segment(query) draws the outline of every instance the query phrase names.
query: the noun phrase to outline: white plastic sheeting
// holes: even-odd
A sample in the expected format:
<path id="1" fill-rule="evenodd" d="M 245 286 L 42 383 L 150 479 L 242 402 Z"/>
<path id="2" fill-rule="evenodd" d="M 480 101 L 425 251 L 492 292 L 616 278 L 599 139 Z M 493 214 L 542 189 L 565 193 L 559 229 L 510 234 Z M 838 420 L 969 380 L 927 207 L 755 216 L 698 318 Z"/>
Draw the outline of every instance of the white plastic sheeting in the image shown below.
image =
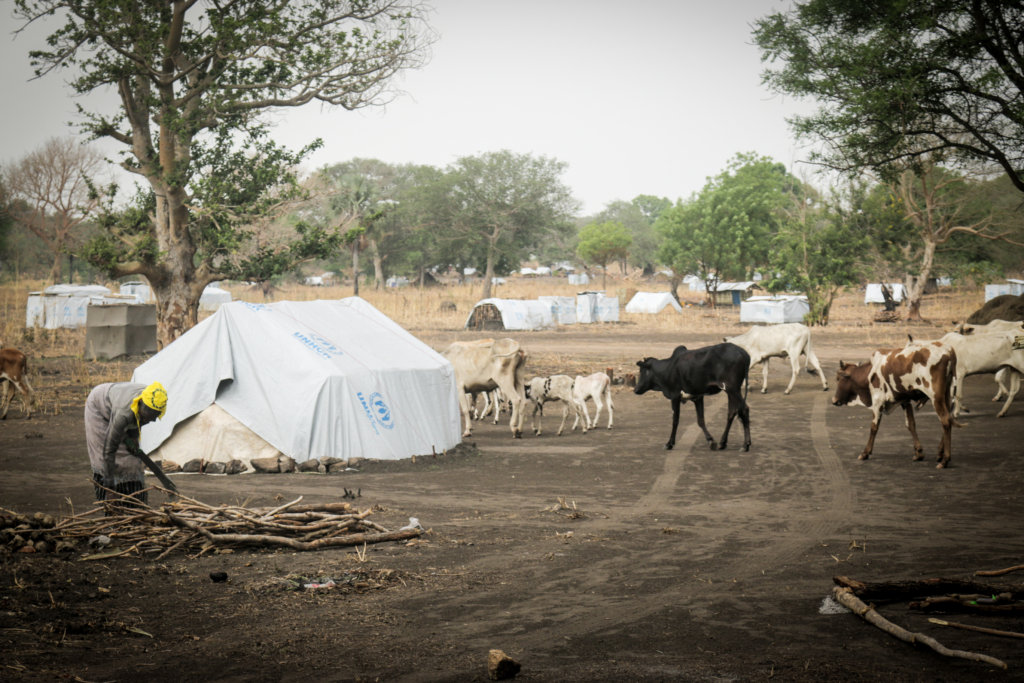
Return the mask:
<path id="1" fill-rule="evenodd" d="M 780 296 L 752 296 L 740 303 L 740 322 L 749 323 L 768 323 L 772 324 L 787 323 L 804 323 L 804 317 L 809 311 L 809 306 L 806 296 L 800 295 L 784 295 Z"/>
<path id="2" fill-rule="evenodd" d="M 222 289 L 215 283 L 211 283 L 205 287 L 201 295 L 199 303 L 199 310 L 204 311 L 216 311 L 222 305 L 232 301 L 232 295 L 226 290 Z"/>
<path id="3" fill-rule="evenodd" d="M 1024 280 L 1013 279 L 1009 279 L 1003 284 L 989 284 L 985 285 L 985 300 L 986 302 L 997 296 L 1004 295 L 1014 295 L 1018 296 L 1024 293 Z"/>
<path id="4" fill-rule="evenodd" d="M 87 308 L 92 298 L 105 296 L 111 294 L 108 287 L 97 285 L 80 285 L 59 284 L 50 286 L 41 292 L 30 292 L 26 305 L 26 327 L 40 327 L 48 329 L 85 327 L 87 318 Z"/>
<path id="5" fill-rule="evenodd" d="M 465 327 L 470 328 L 478 309 L 490 305 L 498 309 L 504 330 L 532 330 L 553 328 L 557 326 L 555 307 L 551 301 L 489 298 L 477 302 L 467 318 Z"/>
<path id="6" fill-rule="evenodd" d="M 576 323 L 576 301 L 574 297 L 570 296 L 559 296 L 552 295 L 537 297 L 541 301 L 549 302 L 555 307 L 556 317 L 558 324 L 567 325 Z"/>
<path id="7" fill-rule="evenodd" d="M 667 292 L 637 292 L 627 304 L 625 308 L 627 313 L 638 313 L 655 314 L 659 313 L 668 306 L 679 312 L 683 310 L 680 304 Z"/>
<path id="8" fill-rule="evenodd" d="M 335 301 L 281 302 L 270 304 L 228 303 L 136 369 L 133 382 L 161 381 L 169 397 L 166 417 L 143 428 L 142 447 L 148 452 L 180 438 L 176 426 L 214 403 L 280 452 L 300 462 L 318 457 L 397 459 L 454 448 L 462 438 L 454 374 L 449 362 L 358 296 Z M 184 450 L 201 451 L 204 437 L 192 441 L 184 428 L 180 433 Z M 249 453 L 233 453 L 232 458 L 252 459 Z"/>
<path id="9" fill-rule="evenodd" d="M 882 293 L 882 283 L 869 283 L 866 288 L 864 303 L 884 303 L 885 299 Z M 900 283 L 889 283 L 887 285 L 894 301 L 899 302 L 905 298 L 906 294 L 904 285 Z"/>
<path id="10" fill-rule="evenodd" d="M 578 293 L 576 299 L 576 319 L 578 323 L 611 322 L 619 322 L 619 306 L 618 297 L 606 297 L 603 291 L 589 291 Z"/>

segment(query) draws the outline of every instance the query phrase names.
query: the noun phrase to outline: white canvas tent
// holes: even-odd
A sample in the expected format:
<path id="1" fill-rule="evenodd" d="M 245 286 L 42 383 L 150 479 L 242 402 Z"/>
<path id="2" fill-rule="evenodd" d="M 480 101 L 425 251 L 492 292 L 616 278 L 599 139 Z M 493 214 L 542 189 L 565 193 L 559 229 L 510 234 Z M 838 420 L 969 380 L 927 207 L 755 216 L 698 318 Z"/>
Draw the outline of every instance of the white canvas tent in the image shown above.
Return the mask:
<path id="1" fill-rule="evenodd" d="M 237 436 L 250 432 L 276 450 L 300 462 L 319 457 L 398 459 L 452 448 L 460 442 L 461 428 L 453 371 L 449 362 L 359 297 L 331 301 L 283 302 L 265 305 L 236 302 L 228 303 L 136 369 L 133 382 L 163 382 L 169 397 L 167 415 L 143 429 L 143 449 L 179 463 L 198 457 L 222 461 L 266 456 L 257 446 L 236 447 L 238 443 L 260 443 Z M 223 419 L 207 410 L 213 404 L 240 425 L 223 426 Z"/>
<path id="2" fill-rule="evenodd" d="M 668 306 L 670 306 L 680 313 L 683 310 L 679 303 L 667 292 L 637 292 L 627 304 L 625 308 L 627 313 L 636 313 L 655 314 L 659 313 Z"/>
<path id="3" fill-rule="evenodd" d="M 468 317 L 465 325 L 467 329 L 531 330 L 552 328 L 557 327 L 556 306 L 552 301 L 488 298 L 477 302 Z"/>
<path id="4" fill-rule="evenodd" d="M 772 324 L 785 323 L 803 323 L 805 314 L 809 313 L 809 306 L 806 296 L 798 295 L 784 295 L 782 296 L 753 296 L 741 302 L 740 307 L 740 322 L 749 323 L 768 323 Z"/>

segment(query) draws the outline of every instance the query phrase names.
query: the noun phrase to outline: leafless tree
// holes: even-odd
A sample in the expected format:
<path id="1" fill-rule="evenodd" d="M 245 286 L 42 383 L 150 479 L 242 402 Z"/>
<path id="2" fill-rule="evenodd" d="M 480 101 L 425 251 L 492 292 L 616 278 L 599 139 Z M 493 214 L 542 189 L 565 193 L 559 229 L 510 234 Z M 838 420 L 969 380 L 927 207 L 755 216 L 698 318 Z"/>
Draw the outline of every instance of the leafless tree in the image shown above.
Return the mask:
<path id="1" fill-rule="evenodd" d="M 48 280 L 58 282 L 61 278 L 61 266 L 63 257 L 72 250 L 87 219 L 98 205 L 99 199 L 89 187 L 89 182 L 104 166 L 103 156 L 95 149 L 82 144 L 72 137 L 50 138 L 41 146 L 4 170 L 4 181 L 10 196 L 10 212 L 15 224 L 29 230 L 45 243 L 53 259 Z"/>

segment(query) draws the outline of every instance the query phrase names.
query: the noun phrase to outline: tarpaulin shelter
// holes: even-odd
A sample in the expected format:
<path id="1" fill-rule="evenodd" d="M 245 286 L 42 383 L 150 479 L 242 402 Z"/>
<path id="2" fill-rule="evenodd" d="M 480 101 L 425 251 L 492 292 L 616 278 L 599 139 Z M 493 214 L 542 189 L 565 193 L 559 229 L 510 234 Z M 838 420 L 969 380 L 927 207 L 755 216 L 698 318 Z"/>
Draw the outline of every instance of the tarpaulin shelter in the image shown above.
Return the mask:
<path id="1" fill-rule="evenodd" d="M 778 296 L 753 296 L 741 302 L 740 307 L 740 322 L 749 323 L 802 323 L 810 308 L 806 296 L 800 295 L 782 295 Z"/>
<path id="2" fill-rule="evenodd" d="M 489 298 L 477 302 L 468 317 L 465 325 L 466 329 L 481 330 L 532 330 L 554 328 L 558 323 L 554 304 L 550 301 Z"/>
<path id="3" fill-rule="evenodd" d="M 667 292 L 637 292 L 626 305 L 625 309 L 627 313 L 635 313 L 656 314 L 661 312 L 668 306 L 679 312 L 683 310 L 680 304 Z"/>
<path id="4" fill-rule="evenodd" d="M 228 442 L 220 445 L 210 431 L 207 409 L 214 405 L 275 450 L 300 462 L 319 457 L 397 459 L 447 450 L 461 442 L 461 424 L 452 364 L 361 298 L 265 304 L 228 303 L 134 370 L 133 382 L 163 382 L 169 396 L 166 416 L 142 429 L 142 449 L 179 463 L 195 458 L 223 461 L 263 456 L 254 448 L 227 448 L 228 443 L 239 443 L 229 428 L 215 425 L 213 430 Z"/>
<path id="5" fill-rule="evenodd" d="M 864 303 L 885 303 L 885 299 L 882 293 L 882 283 L 870 283 L 866 286 Z M 906 295 L 905 289 L 903 283 L 889 283 L 887 286 L 891 294 L 893 301 L 898 302 L 902 301 Z"/>

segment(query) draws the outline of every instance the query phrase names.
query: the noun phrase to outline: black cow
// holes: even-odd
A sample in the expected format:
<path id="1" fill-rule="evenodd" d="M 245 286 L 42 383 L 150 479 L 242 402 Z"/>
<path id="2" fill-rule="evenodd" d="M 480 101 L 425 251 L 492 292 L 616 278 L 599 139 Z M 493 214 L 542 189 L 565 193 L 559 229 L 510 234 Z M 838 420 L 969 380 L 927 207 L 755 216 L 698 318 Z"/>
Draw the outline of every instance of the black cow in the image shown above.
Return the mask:
<path id="1" fill-rule="evenodd" d="M 670 451 L 675 443 L 681 403 L 690 399 L 694 403 L 698 424 L 702 430 L 711 449 L 725 449 L 730 426 L 738 413 L 744 428 L 744 451 L 748 451 L 751 443 L 749 424 L 749 410 L 746 401 L 750 356 L 743 348 L 731 343 L 723 343 L 694 350 L 687 350 L 685 346 L 677 346 L 670 358 L 660 360 L 649 357 L 637 362 L 640 372 L 634 392 L 639 395 L 656 388 L 671 400 L 673 413 L 671 434 L 665 448 Z M 704 422 L 704 396 L 716 394 L 723 390 L 728 394 L 728 421 L 720 442 L 716 445 Z"/>

